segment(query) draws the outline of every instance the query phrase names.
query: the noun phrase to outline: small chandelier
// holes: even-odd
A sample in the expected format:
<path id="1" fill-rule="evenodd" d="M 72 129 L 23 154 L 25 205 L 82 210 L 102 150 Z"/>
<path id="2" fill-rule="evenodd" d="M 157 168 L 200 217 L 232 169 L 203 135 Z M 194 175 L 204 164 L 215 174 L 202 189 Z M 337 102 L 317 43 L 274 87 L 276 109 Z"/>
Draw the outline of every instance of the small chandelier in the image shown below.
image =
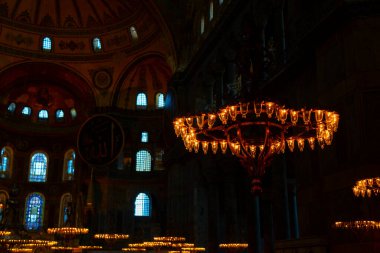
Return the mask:
<path id="1" fill-rule="evenodd" d="M 338 131 L 339 113 L 320 109 L 291 109 L 271 101 L 254 101 L 245 103 L 242 102 L 222 108 L 216 113 L 204 113 L 197 115 L 176 118 L 173 123 L 177 137 L 181 137 L 186 149 L 190 152 L 198 153 L 200 149 L 206 154 L 210 151 L 214 154 L 220 152 L 225 155 L 228 148 L 234 156 L 238 157 L 243 167 L 245 167 L 252 179 L 252 187 L 253 192 L 261 191 L 261 178 L 265 172 L 265 168 L 269 166 L 271 158 L 276 154 L 285 153 L 286 147 L 291 152 L 297 149 L 302 152 L 307 142 L 310 149 L 314 150 L 317 145 L 322 149 L 327 145 L 331 145 L 334 134 Z"/>
<path id="2" fill-rule="evenodd" d="M 360 180 L 358 180 L 355 184 L 352 189 L 355 196 L 358 197 L 370 197 L 373 195 L 377 196 L 380 192 L 380 177 L 376 177 L 378 178 L 371 178 Z"/>

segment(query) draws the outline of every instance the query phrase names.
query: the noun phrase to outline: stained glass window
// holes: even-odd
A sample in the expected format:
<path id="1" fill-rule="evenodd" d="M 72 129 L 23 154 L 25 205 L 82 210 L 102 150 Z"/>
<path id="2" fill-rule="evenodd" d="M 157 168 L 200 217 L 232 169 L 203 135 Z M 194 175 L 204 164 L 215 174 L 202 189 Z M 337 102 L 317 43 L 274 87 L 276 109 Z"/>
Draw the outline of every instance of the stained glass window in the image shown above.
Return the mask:
<path id="1" fill-rule="evenodd" d="M 48 51 L 49 53 L 52 49 L 52 42 L 50 38 L 48 37 L 44 37 L 42 41 L 42 50 L 44 51 Z"/>
<path id="2" fill-rule="evenodd" d="M 136 157 L 136 171 L 146 172 L 151 171 L 151 156 L 149 152 L 145 150 L 141 150 L 137 152 Z"/>
<path id="3" fill-rule="evenodd" d="M 145 143 L 148 142 L 148 132 L 142 132 L 141 135 L 141 142 Z"/>
<path id="4" fill-rule="evenodd" d="M 137 216 L 150 216 L 151 210 L 151 203 L 150 199 L 148 195 L 144 193 L 139 193 L 136 198 L 135 201 L 135 210 L 134 215 Z"/>
<path id="5" fill-rule="evenodd" d="M 46 178 L 48 161 L 47 155 L 43 153 L 34 153 L 32 156 L 30 163 L 29 180 L 29 182 L 46 182 Z"/>
<path id="6" fill-rule="evenodd" d="M 74 150 L 70 150 L 66 152 L 64 160 L 63 176 L 63 180 L 73 180 L 75 171 L 75 161 L 76 155 Z"/>
<path id="7" fill-rule="evenodd" d="M 11 161 L 13 152 L 11 148 L 9 147 L 5 147 L 1 149 L 0 172 L 0 177 L 2 178 L 9 177 L 10 172 L 11 168 Z"/>
<path id="8" fill-rule="evenodd" d="M 8 111 L 13 113 L 14 112 L 16 108 L 16 104 L 12 102 L 12 103 L 9 104 L 7 110 L 8 108 Z"/>
<path id="9" fill-rule="evenodd" d="M 59 223 L 61 227 L 66 226 L 73 225 L 75 224 L 69 224 L 69 218 L 72 214 L 71 215 L 72 209 L 72 197 L 70 193 L 65 193 L 61 198 L 60 215 L 60 219 Z"/>
<path id="10" fill-rule="evenodd" d="M 56 119 L 58 120 L 62 120 L 64 117 L 64 111 L 62 109 L 58 109 L 56 112 Z"/>
<path id="11" fill-rule="evenodd" d="M 96 53 L 97 52 L 101 51 L 102 47 L 101 41 L 100 39 L 96 37 L 96 38 L 93 39 L 93 49 Z"/>
<path id="12" fill-rule="evenodd" d="M 30 116 L 31 114 L 31 108 L 26 106 L 22 109 L 22 112 L 21 113 L 26 116 Z"/>
<path id="13" fill-rule="evenodd" d="M 46 110 L 40 110 L 38 115 L 39 119 L 48 119 L 48 111 Z"/>
<path id="14" fill-rule="evenodd" d="M 164 94 L 160 93 L 159 92 L 156 96 L 156 108 L 164 108 L 165 104 L 164 98 Z"/>
<path id="15" fill-rule="evenodd" d="M 144 109 L 147 107 L 147 98 L 145 93 L 138 93 L 136 99 L 136 104 L 137 108 Z"/>
<path id="16" fill-rule="evenodd" d="M 44 198 L 42 194 L 38 193 L 32 193 L 30 194 L 29 194 L 26 200 L 25 215 L 25 228 L 28 230 L 38 230 L 42 228 L 43 222 L 44 202 Z"/>

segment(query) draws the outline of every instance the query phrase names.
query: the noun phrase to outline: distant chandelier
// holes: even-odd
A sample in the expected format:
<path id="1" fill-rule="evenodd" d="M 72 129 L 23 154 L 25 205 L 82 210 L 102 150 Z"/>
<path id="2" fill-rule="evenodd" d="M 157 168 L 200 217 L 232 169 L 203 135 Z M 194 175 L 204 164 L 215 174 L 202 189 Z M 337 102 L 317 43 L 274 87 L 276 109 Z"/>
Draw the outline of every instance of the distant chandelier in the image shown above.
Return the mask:
<path id="1" fill-rule="evenodd" d="M 333 228 L 338 229 L 345 229 L 364 230 L 376 230 L 380 229 L 380 223 L 379 221 L 367 220 L 358 220 L 354 221 L 338 221 L 333 224 Z"/>
<path id="2" fill-rule="evenodd" d="M 223 155 L 226 154 L 228 147 L 232 154 L 238 157 L 243 167 L 245 167 L 252 178 L 252 188 L 253 192 L 261 191 L 261 178 L 265 172 L 265 168 L 269 166 L 271 158 L 276 154 L 284 153 L 287 147 L 292 153 L 297 146 L 300 151 L 304 150 L 306 141 L 312 151 L 315 147 L 317 142 L 322 150 L 327 145 L 331 145 L 334 133 L 338 130 L 339 114 L 335 112 L 318 109 L 305 109 L 297 110 L 288 108 L 270 101 L 264 101 L 260 102 L 254 101 L 255 102 L 241 103 L 227 106 L 221 109 L 216 113 L 204 113 L 192 116 L 176 118 L 173 123 L 175 132 L 178 138 L 180 135 L 187 151 L 198 153 L 200 146 L 206 155 L 211 145 L 212 154 L 217 154 L 219 147 Z"/>
<path id="3" fill-rule="evenodd" d="M 370 178 L 357 181 L 355 185 L 352 189 L 355 196 L 358 197 L 370 197 L 373 195 L 377 196 L 380 192 L 380 178 L 378 177 L 376 178 Z"/>

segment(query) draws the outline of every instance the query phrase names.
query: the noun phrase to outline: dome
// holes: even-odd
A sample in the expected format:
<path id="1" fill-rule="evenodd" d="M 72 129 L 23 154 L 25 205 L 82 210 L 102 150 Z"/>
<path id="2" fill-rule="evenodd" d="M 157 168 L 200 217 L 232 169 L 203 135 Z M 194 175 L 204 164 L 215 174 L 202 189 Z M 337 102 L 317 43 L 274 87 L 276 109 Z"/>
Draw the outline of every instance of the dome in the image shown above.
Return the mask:
<path id="1" fill-rule="evenodd" d="M 140 12 L 142 11 L 143 1 L 133 0 L 93 0 L 89 1 L 85 0 L 60 1 L 42 0 L 38 1 L 32 0 L 22 0 L 18 1 L 10 0 L 0 0 L 0 15 L 2 20 L 19 25 L 38 26 L 65 29 L 96 28 L 98 29 L 107 26 L 114 25 L 133 18 L 138 18 Z"/>

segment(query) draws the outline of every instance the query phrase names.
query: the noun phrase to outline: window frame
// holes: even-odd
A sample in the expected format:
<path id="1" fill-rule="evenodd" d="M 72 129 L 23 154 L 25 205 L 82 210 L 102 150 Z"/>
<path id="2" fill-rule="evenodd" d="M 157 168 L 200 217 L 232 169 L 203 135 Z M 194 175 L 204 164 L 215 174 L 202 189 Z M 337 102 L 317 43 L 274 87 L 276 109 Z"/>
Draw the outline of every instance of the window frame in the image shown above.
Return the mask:
<path id="1" fill-rule="evenodd" d="M 148 193 L 144 192 L 139 192 L 136 196 L 134 200 L 134 217 L 138 217 L 142 218 L 147 217 L 151 217 L 152 213 L 152 198 Z M 140 206 L 142 207 L 138 209 L 137 207 L 138 201 L 141 202 Z M 145 206 L 147 206 L 148 210 L 146 210 Z M 142 198 L 139 198 L 139 196 L 142 196 Z M 148 203 L 145 202 L 148 201 Z"/>
<path id="2" fill-rule="evenodd" d="M 43 36 L 41 42 L 41 50 L 44 52 L 52 52 L 53 46 L 53 41 L 51 37 L 47 36 Z M 45 43 L 48 43 L 50 47 L 51 48 L 45 48 Z M 45 42 L 47 40 L 50 42 Z"/>
<path id="3" fill-rule="evenodd" d="M 31 231 L 38 231 L 42 229 L 43 227 L 44 218 L 45 202 L 45 197 L 42 193 L 36 192 L 32 192 L 26 196 L 25 202 L 24 221 L 24 226 L 26 230 Z M 38 196 L 39 196 L 42 203 L 43 204 L 39 206 L 39 212 L 40 210 L 39 217 L 40 221 L 37 227 L 38 228 L 29 228 L 27 222 L 27 218 L 28 212 L 31 208 L 29 207 L 30 205 L 31 198 Z"/>
<path id="4" fill-rule="evenodd" d="M 148 149 L 141 149 L 137 151 L 135 157 L 135 171 L 138 172 L 148 173 L 152 171 L 152 156 Z M 148 156 L 149 157 L 145 157 L 149 159 L 148 161 L 148 165 L 145 166 L 145 158 L 143 161 L 143 157 L 139 158 L 139 153 L 141 154 L 142 152 L 146 152 Z M 141 166 L 141 169 L 137 169 L 140 168 Z"/>
<path id="5" fill-rule="evenodd" d="M 156 109 L 161 109 L 165 108 L 165 97 L 164 93 L 158 92 L 157 94 L 156 92 L 155 101 Z M 160 98 L 162 95 L 162 101 L 163 105 L 161 107 L 160 102 Z"/>
<path id="6" fill-rule="evenodd" d="M 1 167 L 0 178 L 11 178 L 13 167 L 13 158 L 14 154 L 13 153 L 13 149 L 9 146 L 4 146 L 0 151 Z M 3 170 L 3 161 L 4 157 L 7 157 L 8 162 L 7 160 L 8 168 L 5 170 Z"/>
<path id="7" fill-rule="evenodd" d="M 148 98 L 146 93 L 144 92 L 138 92 L 136 95 L 136 102 L 135 104 L 137 109 L 138 109 L 142 110 L 147 109 L 148 105 Z M 139 99 L 140 94 L 141 96 L 144 95 L 145 103 L 145 105 L 139 104 L 139 101 L 142 99 Z"/>
<path id="8" fill-rule="evenodd" d="M 38 113 L 38 114 L 37 116 L 40 121 L 47 121 L 49 118 L 49 114 L 48 110 L 44 109 L 41 109 Z M 41 117 L 41 113 L 45 115 L 44 116 L 46 115 L 46 117 Z"/>
<path id="9" fill-rule="evenodd" d="M 21 115 L 24 117 L 31 117 L 32 113 L 32 108 L 28 106 L 24 106 L 21 111 Z M 27 114 L 24 113 L 24 110 L 27 109 L 29 113 Z"/>
<path id="10" fill-rule="evenodd" d="M 36 151 L 35 151 L 30 155 L 29 162 L 28 180 L 29 183 L 46 183 L 47 181 L 48 175 L 49 161 L 49 157 L 47 153 L 39 150 L 38 150 Z M 44 181 L 31 181 L 31 176 L 32 162 L 33 156 L 37 155 L 38 154 L 43 154 L 46 159 L 46 166 L 45 170 Z M 33 175 L 36 176 L 40 176 L 38 175 Z"/>
<path id="11" fill-rule="evenodd" d="M 98 37 L 94 37 L 92 40 L 92 47 L 93 51 L 97 53 L 102 51 L 103 49 L 103 47 L 101 39 Z"/>
<path id="12" fill-rule="evenodd" d="M 65 210 L 66 204 L 70 202 L 72 203 L 72 197 L 71 193 L 65 193 L 61 196 L 60 207 L 59 222 L 59 226 L 62 227 L 70 225 L 72 226 L 77 224 L 69 224 L 64 220 L 65 216 Z"/>
<path id="13" fill-rule="evenodd" d="M 74 149 L 70 149 L 65 152 L 64 159 L 63 168 L 62 181 L 70 181 L 74 180 L 75 176 L 75 169 L 76 153 Z M 72 174 L 68 173 L 68 165 L 69 161 L 73 161 L 73 170 L 74 170 Z"/>

